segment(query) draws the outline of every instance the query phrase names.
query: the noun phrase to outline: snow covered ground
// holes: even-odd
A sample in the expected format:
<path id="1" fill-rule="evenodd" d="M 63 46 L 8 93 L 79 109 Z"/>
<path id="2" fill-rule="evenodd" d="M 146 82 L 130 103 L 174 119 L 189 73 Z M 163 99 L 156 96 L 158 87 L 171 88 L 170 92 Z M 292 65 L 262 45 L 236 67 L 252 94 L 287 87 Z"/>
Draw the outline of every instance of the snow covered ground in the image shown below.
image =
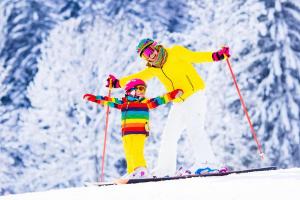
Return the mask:
<path id="1" fill-rule="evenodd" d="M 256 172 L 245 174 L 236 174 L 220 177 L 214 177 L 194 178 L 182 180 L 177 180 L 151 183 L 147 183 L 127 185 L 110 186 L 102 187 L 87 187 L 53 190 L 45 192 L 27 193 L 23 194 L 11 195 L 0 197 L 0 200 L 52 200 L 56 199 L 79 200 L 107 199 L 126 200 L 133 200 L 137 199 L 148 200 L 178 200 L 189 200 L 193 199 L 214 200 L 266 200 L 270 199 L 275 200 L 294 200 L 299 199 L 300 177 L 300 168 L 292 168 L 273 171 L 261 172 Z"/>

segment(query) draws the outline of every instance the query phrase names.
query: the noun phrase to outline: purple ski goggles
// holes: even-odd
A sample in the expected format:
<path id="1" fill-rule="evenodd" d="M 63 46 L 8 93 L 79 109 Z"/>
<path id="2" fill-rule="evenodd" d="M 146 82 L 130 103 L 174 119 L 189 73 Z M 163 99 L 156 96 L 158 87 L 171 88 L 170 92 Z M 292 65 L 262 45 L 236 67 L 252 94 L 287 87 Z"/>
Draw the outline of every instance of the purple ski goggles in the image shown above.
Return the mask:
<path id="1" fill-rule="evenodd" d="M 142 54 L 146 59 L 150 57 L 150 56 L 154 51 L 154 49 L 150 46 L 146 48 L 145 49 Z"/>

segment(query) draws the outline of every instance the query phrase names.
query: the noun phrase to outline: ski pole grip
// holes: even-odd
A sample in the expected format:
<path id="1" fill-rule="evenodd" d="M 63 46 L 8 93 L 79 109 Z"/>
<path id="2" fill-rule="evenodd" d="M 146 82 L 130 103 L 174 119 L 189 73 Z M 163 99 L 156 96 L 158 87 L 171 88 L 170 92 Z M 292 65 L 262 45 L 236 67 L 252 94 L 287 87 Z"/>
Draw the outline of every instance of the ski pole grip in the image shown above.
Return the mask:
<path id="1" fill-rule="evenodd" d="M 113 82 L 111 78 L 109 81 L 109 89 L 111 89 L 113 85 Z"/>

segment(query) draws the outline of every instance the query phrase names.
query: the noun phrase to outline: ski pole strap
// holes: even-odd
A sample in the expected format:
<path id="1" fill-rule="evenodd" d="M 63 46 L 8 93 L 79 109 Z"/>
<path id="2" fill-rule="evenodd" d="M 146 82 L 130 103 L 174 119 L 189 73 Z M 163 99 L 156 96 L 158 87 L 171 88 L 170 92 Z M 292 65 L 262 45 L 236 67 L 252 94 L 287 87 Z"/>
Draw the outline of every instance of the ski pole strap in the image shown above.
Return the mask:
<path id="1" fill-rule="evenodd" d="M 240 99 L 241 104 L 248 122 L 251 130 L 251 132 L 256 143 L 259 151 L 259 154 L 262 160 L 264 159 L 264 153 L 263 153 L 261 145 L 257 137 L 257 135 L 254 129 L 250 118 L 244 101 L 240 92 L 240 90 L 237 83 L 236 78 L 233 71 L 230 63 L 228 58 L 226 58 L 226 61 L 229 69 L 235 86 Z"/>

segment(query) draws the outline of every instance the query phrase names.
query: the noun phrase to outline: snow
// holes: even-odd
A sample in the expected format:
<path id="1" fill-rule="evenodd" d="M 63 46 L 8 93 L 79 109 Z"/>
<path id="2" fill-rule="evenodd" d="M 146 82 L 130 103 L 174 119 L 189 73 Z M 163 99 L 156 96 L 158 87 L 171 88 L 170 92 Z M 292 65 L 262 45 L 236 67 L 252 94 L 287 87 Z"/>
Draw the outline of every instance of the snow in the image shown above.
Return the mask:
<path id="1" fill-rule="evenodd" d="M 283 200 L 281 199 L 295 200 L 299 200 L 300 172 L 300 168 L 294 168 L 290 169 L 261 172 L 255 172 L 244 174 L 235 174 L 219 177 L 214 177 L 192 178 L 188 179 L 159 182 L 146 183 L 126 185 L 108 186 L 98 187 L 94 186 L 86 187 L 52 190 L 45 192 L 27 193 L 23 194 L 11 195 L 0 197 L 0 200 L 43 200 L 64 199 L 81 200 L 85 199 L 92 200 L 106 199 L 115 200 L 136 200 L 140 199 L 147 200 L 163 200 L 167 199 L 174 200 L 184 200 L 182 199 L 194 200 L 204 199 L 211 200 L 265 200 L 269 199 L 276 200 Z"/>

